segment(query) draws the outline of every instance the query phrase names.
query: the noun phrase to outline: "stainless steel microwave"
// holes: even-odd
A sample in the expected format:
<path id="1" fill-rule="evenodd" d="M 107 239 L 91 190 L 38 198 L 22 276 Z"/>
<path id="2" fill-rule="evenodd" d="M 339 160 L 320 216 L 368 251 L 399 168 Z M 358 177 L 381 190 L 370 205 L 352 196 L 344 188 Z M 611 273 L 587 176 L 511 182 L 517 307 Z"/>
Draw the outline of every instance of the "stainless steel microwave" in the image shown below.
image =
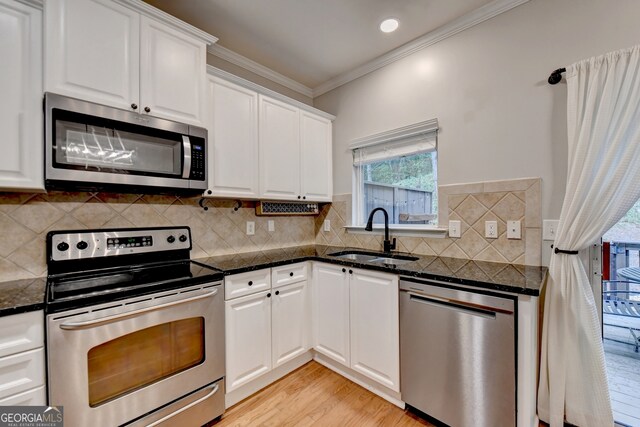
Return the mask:
<path id="1" fill-rule="evenodd" d="M 199 193 L 207 188 L 207 129 L 87 102 L 51 93 L 45 93 L 45 185 L 46 189 L 96 191 L 175 193 Z"/>

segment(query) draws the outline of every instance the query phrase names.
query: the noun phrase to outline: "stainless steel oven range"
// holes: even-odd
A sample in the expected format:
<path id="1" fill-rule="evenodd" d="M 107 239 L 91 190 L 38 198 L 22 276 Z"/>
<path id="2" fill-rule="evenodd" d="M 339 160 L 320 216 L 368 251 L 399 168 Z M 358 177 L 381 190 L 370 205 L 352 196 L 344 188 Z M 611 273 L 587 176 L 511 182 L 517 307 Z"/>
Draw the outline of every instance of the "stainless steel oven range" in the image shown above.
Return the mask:
<path id="1" fill-rule="evenodd" d="M 53 231 L 47 235 L 47 252 L 48 271 L 46 316 L 47 330 L 48 404 L 64 406 L 65 426 L 200 426 L 220 416 L 224 409 L 224 295 L 221 272 L 190 260 L 191 236 L 189 227 Z"/>

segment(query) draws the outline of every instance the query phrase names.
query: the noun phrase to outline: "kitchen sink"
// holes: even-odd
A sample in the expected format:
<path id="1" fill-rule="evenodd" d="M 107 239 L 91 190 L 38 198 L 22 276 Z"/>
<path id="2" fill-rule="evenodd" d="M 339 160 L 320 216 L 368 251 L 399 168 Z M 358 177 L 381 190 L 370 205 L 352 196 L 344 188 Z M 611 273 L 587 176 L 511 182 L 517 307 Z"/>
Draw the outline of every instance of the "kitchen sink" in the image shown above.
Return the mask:
<path id="1" fill-rule="evenodd" d="M 374 263 L 380 263 L 388 265 L 399 265 L 409 263 L 419 258 L 411 259 L 403 259 L 395 258 L 383 257 L 379 257 L 367 261 L 367 262 Z"/>
<path id="2" fill-rule="evenodd" d="M 342 251 L 327 255 L 342 259 L 346 259 L 360 262 L 375 263 L 380 263 L 388 265 L 396 265 L 403 264 L 418 260 L 418 257 L 396 254 L 374 252 L 354 251 Z"/>

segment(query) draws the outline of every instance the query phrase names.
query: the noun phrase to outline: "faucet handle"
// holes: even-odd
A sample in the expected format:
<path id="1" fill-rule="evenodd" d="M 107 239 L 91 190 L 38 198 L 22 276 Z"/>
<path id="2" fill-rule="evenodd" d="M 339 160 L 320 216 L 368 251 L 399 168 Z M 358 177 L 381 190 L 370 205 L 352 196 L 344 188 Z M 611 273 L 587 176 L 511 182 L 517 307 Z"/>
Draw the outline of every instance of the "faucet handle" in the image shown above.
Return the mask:
<path id="1" fill-rule="evenodd" d="M 395 250 L 396 248 L 396 238 L 394 237 L 391 242 L 390 245 L 390 250 Z"/>

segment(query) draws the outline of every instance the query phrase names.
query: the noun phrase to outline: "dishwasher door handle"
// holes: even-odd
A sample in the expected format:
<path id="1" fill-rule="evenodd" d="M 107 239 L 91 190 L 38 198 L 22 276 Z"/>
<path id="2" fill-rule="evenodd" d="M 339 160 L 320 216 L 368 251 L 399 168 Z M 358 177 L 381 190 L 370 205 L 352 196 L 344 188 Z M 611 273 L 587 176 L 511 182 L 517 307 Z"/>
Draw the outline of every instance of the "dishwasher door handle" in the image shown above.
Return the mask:
<path id="1" fill-rule="evenodd" d="M 469 304 L 469 303 L 437 297 L 420 295 L 412 292 L 406 292 L 410 297 L 410 301 L 421 304 L 435 306 L 466 314 L 477 316 L 489 319 L 496 319 L 496 311 L 491 309 Z"/>

